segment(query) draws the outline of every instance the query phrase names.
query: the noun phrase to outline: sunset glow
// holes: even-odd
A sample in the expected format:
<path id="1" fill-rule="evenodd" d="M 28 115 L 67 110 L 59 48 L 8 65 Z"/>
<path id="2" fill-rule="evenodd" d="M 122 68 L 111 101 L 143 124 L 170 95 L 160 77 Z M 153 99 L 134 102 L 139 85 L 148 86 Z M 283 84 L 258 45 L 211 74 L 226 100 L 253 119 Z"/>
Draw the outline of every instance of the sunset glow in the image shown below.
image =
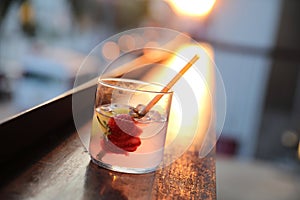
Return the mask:
<path id="1" fill-rule="evenodd" d="M 217 0 L 166 0 L 170 5 L 175 12 L 180 15 L 195 16 L 204 16 L 208 14 L 212 9 L 216 1 Z"/>
<path id="2" fill-rule="evenodd" d="M 166 143 L 166 145 L 172 143 L 175 138 L 179 137 L 183 147 L 196 140 L 199 143 L 203 142 L 208 127 L 211 122 L 212 96 L 210 89 L 213 88 L 212 82 L 214 77 L 213 68 L 211 61 L 211 57 L 213 56 L 213 51 L 211 47 L 200 46 L 188 44 L 190 45 L 184 45 L 180 48 L 177 51 L 171 58 L 160 64 L 163 64 L 146 75 L 146 80 L 166 84 L 173 77 L 175 73 L 180 71 L 185 64 L 196 54 L 200 55 L 200 59 L 196 62 L 194 66 L 188 70 L 180 80 L 176 83 L 172 89 L 175 93 L 175 97 L 173 98 L 172 109 L 170 116 L 168 132 Z M 197 132 L 195 136 L 195 131 Z"/>

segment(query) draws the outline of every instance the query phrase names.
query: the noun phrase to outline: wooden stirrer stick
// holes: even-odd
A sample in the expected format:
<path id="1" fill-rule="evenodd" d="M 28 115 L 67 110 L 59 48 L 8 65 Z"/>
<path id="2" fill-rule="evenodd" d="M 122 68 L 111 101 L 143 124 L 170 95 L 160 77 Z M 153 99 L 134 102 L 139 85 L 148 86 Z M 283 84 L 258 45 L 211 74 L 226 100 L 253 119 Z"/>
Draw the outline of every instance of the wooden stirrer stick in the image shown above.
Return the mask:
<path id="1" fill-rule="evenodd" d="M 163 93 L 167 92 L 183 75 L 199 58 L 199 55 L 196 54 L 173 78 L 161 91 Z M 162 94 L 158 94 L 160 95 L 156 95 L 142 110 L 138 111 L 136 107 L 134 110 L 138 115 L 139 117 L 143 117 L 157 102 L 161 99 L 163 95 Z"/>

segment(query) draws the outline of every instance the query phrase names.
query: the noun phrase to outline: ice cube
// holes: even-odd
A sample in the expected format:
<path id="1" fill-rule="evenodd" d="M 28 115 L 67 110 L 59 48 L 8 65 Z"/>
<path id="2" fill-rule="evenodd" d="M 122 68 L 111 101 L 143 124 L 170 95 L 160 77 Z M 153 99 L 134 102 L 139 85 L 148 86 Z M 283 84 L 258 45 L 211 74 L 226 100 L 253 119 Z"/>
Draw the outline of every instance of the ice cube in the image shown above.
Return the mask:
<path id="1" fill-rule="evenodd" d="M 148 118 L 149 121 L 154 121 L 158 122 L 161 121 L 162 118 L 160 113 L 159 112 L 154 110 L 150 110 L 146 115 L 145 117 Z"/>
<path id="2" fill-rule="evenodd" d="M 112 110 L 111 106 L 109 105 L 103 105 L 100 107 L 100 111 L 101 110 L 105 112 L 111 112 Z"/>

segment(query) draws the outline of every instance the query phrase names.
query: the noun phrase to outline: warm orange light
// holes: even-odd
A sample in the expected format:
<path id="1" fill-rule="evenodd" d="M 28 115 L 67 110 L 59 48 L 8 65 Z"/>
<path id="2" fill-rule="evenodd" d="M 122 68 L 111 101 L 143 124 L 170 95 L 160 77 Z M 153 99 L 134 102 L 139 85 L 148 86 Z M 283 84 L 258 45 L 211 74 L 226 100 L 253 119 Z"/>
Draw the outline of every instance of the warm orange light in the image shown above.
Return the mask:
<path id="1" fill-rule="evenodd" d="M 300 141 L 299 139 L 298 148 L 298 158 L 300 161 Z"/>
<path id="2" fill-rule="evenodd" d="M 200 59 L 197 62 L 200 67 L 204 77 L 199 76 L 195 68 L 192 68 L 184 74 L 189 85 L 193 91 L 196 98 L 198 102 L 198 110 L 196 104 L 194 108 L 192 105 L 188 113 L 188 116 L 183 116 L 186 120 L 182 119 L 181 127 L 184 127 L 184 135 L 181 135 L 182 139 L 186 144 L 189 141 L 193 140 L 193 136 L 197 138 L 198 142 L 203 140 L 207 130 L 207 126 L 210 122 L 211 103 L 211 98 L 209 88 L 210 83 L 205 83 L 204 78 L 209 82 L 212 78 L 212 68 L 210 58 L 208 56 L 209 47 L 206 49 L 197 45 L 187 45 L 178 50 L 179 54 L 184 56 L 184 58 L 189 58 L 193 55 L 196 54 L 200 55 Z M 180 69 L 187 61 L 179 57 L 175 57 L 165 64 L 167 65 L 175 71 L 179 71 Z M 170 121 L 171 127 L 176 123 L 178 123 L 176 117 L 174 117 L 174 121 L 171 115 Z M 175 92 L 185 93 L 185 91 L 179 90 L 181 84 L 179 81 L 178 85 L 178 89 L 174 87 Z M 181 103 L 185 104 L 189 104 L 191 96 L 190 98 L 183 99 Z M 201 124 L 197 121 L 193 119 L 201 119 Z M 192 135 L 196 129 L 197 131 L 197 135 Z M 176 133 L 176 130 L 172 130 L 172 128 L 169 129 Z M 212 51 L 210 51 L 209 54 L 212 55 Z M 186 94 L 187 97 L 190 94 Z"/>
<path id="3" fill-rule="evenodd" d="M 103 45 L 102 52 L 103 55 L 106 59 L 111 60 L 116 59 L 120 54 L 120 49 L 118 45 L 115 42 L 109 41 L 107 42 Z"/>
<path id="4" fill-rule="evenodd" d="M 177 72 L 196 54 L 200 55 L 200 58 L 197 62 L 197 67 L 192 68 L 187 71 L 182 79 L 177 82 L 172 89 L 175 93 L 172 102 L 172 108 L 169 121 L 168 133 L 166 140 L 166 145 L 170 145 L 177 136 L 181 138 L 182 147 L 184 144 L 188 144 L 196 138 L 197 142 L 202 144 L 204 138 L 208 127 L 211 122 L 212 104 L 212 96 L 210 89 L 213 89 L 212 83 L 214 75 L 211 60 L 213 56 L 213 49 L 207 45 L 192 45 L 185 45 L 177 51 L 180 56 L 174 56 L 164 62 L 144 77 L 146 81 L 158 82 L 166 85 L 174 75 L 175 72 Z M 198 106 L 194 105 L 188 106 L 188 112 L 182 112 L 181 104 L 190 105 L 193 97 L 198 102 Z M 195 96 L 191 97 L 189 92 L 181 89 L 185 87 L 183 78 L 188 83 Z M 186 97 L 179 102 L 179 99 L 177 99 L 176 94 L 181 94 Z M 198 69 L 202 72 L 201 76 L 197 71 Z M 193 119 L 201 119 L 201 123 L 195 120 Z M 179 133 L 181 127 L 185 130 Z M 196 129 L 198 134 L 194 135 L 194 134 Z M 170 73 L 173 69 L 174 73 Z"/>
<path id="5" fill-rule="evenodd" d="M 124 35 L 120 37 L 118 41 L 118 44 L 121 50 L 125 51 L 129 51 L 134 49 L 136 46 L 136 42 L 133 36 L 129 35 Z"/>
<path id="6" fill-rule="evenodd" d="M 217 0 L 166 0 L 177 14 L 191 16 L 204 16 L 208 14 L 210 12 L 214 5 L 216 1 Z"/>

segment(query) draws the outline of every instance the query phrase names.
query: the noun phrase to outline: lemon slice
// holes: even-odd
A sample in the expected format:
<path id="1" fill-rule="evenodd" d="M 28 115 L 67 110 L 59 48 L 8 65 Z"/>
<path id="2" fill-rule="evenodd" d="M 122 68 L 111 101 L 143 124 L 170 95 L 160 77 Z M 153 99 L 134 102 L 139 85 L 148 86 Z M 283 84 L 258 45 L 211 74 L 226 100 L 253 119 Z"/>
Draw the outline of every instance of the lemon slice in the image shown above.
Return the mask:
<path id="1" fill-rule="evenodd" d="M 119 107 L 114 109 L 113 108 L 113 113 L 114 115 L 119 114 L 129 114 L 129 110 L 130 111 L 128 107 L 123 108 L 125 107 Z"/>

